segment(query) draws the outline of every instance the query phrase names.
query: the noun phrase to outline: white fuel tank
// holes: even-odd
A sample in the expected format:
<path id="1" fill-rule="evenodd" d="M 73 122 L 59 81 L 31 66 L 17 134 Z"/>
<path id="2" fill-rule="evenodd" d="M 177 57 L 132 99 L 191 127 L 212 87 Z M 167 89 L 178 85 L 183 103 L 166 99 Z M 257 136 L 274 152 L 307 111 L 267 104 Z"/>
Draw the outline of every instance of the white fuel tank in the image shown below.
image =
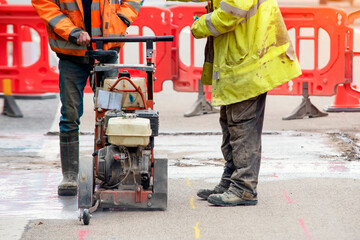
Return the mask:
<path id="1" fill-rule="evenodd" d="M 130 119 L 119 117 L 114 117 L 109 119 L 108 124 L 106 131 L 106 135 L 108 136 L 108 142 L 115 145 L 120 145 L 129 147 L 148 146 L 152 132 L 150 124 L 150 120 L 145 118 L 130 118 Z"/>

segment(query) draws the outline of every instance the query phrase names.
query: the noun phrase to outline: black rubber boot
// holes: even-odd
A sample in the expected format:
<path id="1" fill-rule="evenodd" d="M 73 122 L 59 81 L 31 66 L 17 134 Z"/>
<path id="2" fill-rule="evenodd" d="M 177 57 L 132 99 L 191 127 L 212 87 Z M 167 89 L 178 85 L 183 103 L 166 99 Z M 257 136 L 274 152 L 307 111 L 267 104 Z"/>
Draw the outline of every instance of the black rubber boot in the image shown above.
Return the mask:
<path id="1" fill-rule="evenodd" d="M 63 177 L 62 182 L 58 186 L 58 196 L 73 196 L 77 195 L 77 189 L 78 185 L 77 180 L 78 180 L 79 160 L 79 142 L 78 133 L 70 135 L 60 135 L 60 154 L 62 171 Z"/>

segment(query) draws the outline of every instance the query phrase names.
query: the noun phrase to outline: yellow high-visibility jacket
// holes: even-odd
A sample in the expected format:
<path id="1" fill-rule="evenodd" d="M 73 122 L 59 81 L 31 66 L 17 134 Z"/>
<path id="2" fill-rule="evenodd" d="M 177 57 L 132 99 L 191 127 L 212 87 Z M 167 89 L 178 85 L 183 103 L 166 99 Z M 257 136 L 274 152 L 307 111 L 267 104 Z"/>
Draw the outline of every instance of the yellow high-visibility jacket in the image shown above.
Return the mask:
<path id="1" fill-rule="evenodd" d="M 32 4 L 38 14 L 45 22 L 48 34 L 49 42 L 51 49 L 57 53 L 78 56 L 84 56 L 88 46 L 82 46 L 75 44 L 81 32 L 85 31 L 84 12 L 83 14 L 82 0 L 32 0 Z M 127 27 L 137 18 L 140 7 L 141 0 L 93 0 L 91 7 L 91 32 L 93 37 L 101 37 L 123 36 L 126 32 Z M 125 43 L 108 43 L 104 45 L 104 50 L 114 47 L 121 47 Z"/>
<path id="2" fill-rule="evenodd" d="M 165 0 L 168 1 L 173 1 L 188 2 L 206 2 L 209 0 Z"/>
<path id="3" fill-rule="evenodd" d="M 195 38 L 204 38 L 210 36 L 214 36 L 214 56 L 212 90 L 212 105 L 216 106 L 233 104 L 239 102 L 255 97 L 272 89 L 288 81 L 301 75 L 301 69 L 293 49 L 289 36 L 276 0 L 213 0 L 214 7 L 214 11 L 204 15 L 194 22 L 191 28 L 192 33 Z"/>

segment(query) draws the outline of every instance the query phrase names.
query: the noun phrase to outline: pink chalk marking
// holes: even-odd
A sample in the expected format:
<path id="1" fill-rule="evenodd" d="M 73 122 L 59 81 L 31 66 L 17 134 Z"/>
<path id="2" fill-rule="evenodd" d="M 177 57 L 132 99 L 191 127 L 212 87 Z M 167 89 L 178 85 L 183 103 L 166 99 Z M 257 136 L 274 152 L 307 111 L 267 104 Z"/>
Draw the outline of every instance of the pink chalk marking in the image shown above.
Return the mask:
<path id="1" fill-rule="evenodd" d="M 305 233 L 307 238 L 312 238 L 312 237 L 308 231 L 306 227 L 303 219 L 300 219 L 299 221 Z"/>
<path id="2" fill-rule="evenodd" d="M 278 175 L 275 173 L 272 175 L 276 178 L 278 178 Z"/>
<path id="3" fill-rule="evenodd" d="M 90 230 L 78 230 L 79 236 L 79 240 L 84 240 L 85 238 L 85 237 L 89 231 Z"/>
<path id="4" fill-rule="evenodd" d="M 290 202 L 290 204 L 294 203 L 288 195 L 286 191 L 284 190 L 283 189 L 283 193 L 289 204 Z"/>

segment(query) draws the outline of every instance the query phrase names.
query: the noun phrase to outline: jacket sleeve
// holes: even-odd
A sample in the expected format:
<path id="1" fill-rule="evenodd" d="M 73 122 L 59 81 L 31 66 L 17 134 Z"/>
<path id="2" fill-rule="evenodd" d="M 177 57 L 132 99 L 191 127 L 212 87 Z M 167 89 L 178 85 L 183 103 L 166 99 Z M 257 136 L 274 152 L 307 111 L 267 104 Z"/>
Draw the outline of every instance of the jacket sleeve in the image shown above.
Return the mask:
<path id="1" fill-rule="evenodd" d="M 138 15 L 140 8 L 140 6 L 141 0 L 121 0 L 121 2 L 120 6 L 117 10 L 117 14 L 119 17 L 128 27 L 134 22 Z"/>
<path id="2" fill-rule="evenodd" d="M 51 29 L 58 35 L 64 39 L 73 42 L 75 44 L 80 34 L 83 30 L 74 25 L 70 19 L 64 14 L 60 10 L 59 6 L 57 5 L 55 0 L 32 0 L 32 4 L 40 18 L 44 21 L 47 26 Z"/>
<path id="3" fill-rule="evenodd" d="M 224 0 L 220 2 L 220 7 L 216 9 L 212 12 L 201 16 L 198 20 L 194 22 L 191 28 L 191 32 L 195 38 L 204 38 L 210 36 L 216 37 L 228 32 L 233 31 L 236 25 L 240 24 L 247 16 L 248 12 L 253 8 L 258 6 L 261 0 L 249 0 L 245 1 L 231 0 Z"/>

